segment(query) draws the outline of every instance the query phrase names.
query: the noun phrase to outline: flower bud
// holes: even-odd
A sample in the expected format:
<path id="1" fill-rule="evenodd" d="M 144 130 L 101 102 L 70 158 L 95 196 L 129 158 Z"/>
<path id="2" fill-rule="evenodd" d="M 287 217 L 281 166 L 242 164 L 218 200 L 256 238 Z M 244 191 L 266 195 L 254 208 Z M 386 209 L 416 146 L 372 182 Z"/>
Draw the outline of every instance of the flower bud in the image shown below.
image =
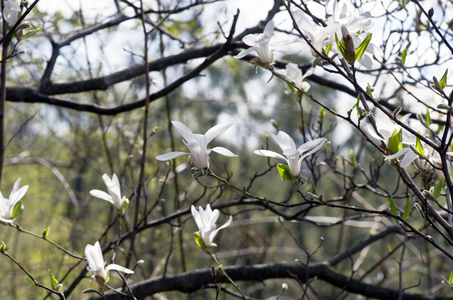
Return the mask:
<path id="1" fill-rule="evenodd" d="M 346 57 L 345 57 L 349 64 L 353 64 L 355 60 L 355 48 L 353 39 L 345 25 L 341 25 L 341 30 L 343 37 L 342 39 L 344 44 L 346 48 Z"/>

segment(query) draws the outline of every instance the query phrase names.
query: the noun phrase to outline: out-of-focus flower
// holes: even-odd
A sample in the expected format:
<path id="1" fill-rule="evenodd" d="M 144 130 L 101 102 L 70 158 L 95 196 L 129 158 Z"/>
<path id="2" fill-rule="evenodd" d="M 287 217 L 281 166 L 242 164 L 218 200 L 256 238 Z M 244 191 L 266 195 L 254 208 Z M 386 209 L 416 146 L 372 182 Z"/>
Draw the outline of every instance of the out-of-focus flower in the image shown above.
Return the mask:
<path id="1" fill-rule="evenodd" d="M 198 244 L 200 248 L 204 250 L 212 248 L 217 246 L 213 241 L 219 230 L 225 228 L 231 224 L 232 220 L 232 216 L 230 216 L 229 220 L 223 225 L 217 229 L 216 224 L 215 224 L 220 214 L 219 210 L 215 209 L 214 212 L 208 203 L 205 210 L 200 206 L 198 212 L 192 204 L 191 211 L 194 219 L 199 229 L 199 231 L 195 233 L 199 238 Z"/>
<path id="2" fill-rule="evenodd" d="M 18 16 L 21 10 L 19 5 L 13 0 L 4 0 L 4 5 L 3 14 L 4 18 L 8 23 L 12 27 L 17 21 L 18 20 Z"/>
<path id="3" fill-rule="evenodd" d="M 288 49 L 288 45 L 293 43 L 297 40 L 294 39 L 285 41 L 271 42 L 273 35 L 275 25 L 273 19 L 266 24 L 263 33 L 257 34 L 248 34 L 242 39 L 244 43 L 250 47 L 242 51 L 237 55 L 233 57 L 239 59 L 253 52 L 257 54 L 259 59 L 262 64 L 267 65 L 272 63 L 273 59 L 273 51 L 277 51 L 286 54 L 293 54 L 298 51 L 290 50 Z"/>
<path id="4" fill-rule="evenodd" d="M 307 15 L 301 11 L 297 10 L 293 11 L 293 15 L 299 28 L 306 36 L 311 45 L 319 52 L 322 53 L 322 50 L 330 43 L 334 42 L 334 33 L 339 31 L 340 25 L 336 23 L 329 26 L 325 27 L 315 24 L 310 20 L 309 20 Z M 311 54 L 317 59 L 318 55 L 311 46 L 310 48 Z M 305 42 L 305 40 L 302 41 Z"/>
<path id="5" fill-rule="evenodd" d="M 282 131 L 279 131 L 277 135 L 270 134 L 272 138 L 283 151 L 283 155 L 269 150 L 255 150 L 254 153 L 258 155 L 285 160 L 287 162 L 290 169 L 291 176 L 294 178 L 298 178 L 301 174 L 301 164 L 304 159 L 308 156 L 314 153 L 319 150 L 323 146 L 327 139 L 323 138 L 318 138 L 314 140 L 305 143 L 297 148 L 295 142 L 289 135 Z"/>
<path id="6" fill-rule="evenodd" d="M 133 274 L 134 271 L 116 264 L 111 264 L 105 267 L 106 263 L 103 258 L 102 250 L 100 246 L 99 241 L 98 241 L 93 245 L 88 244 L 85 249 L 85 255 L 88 263 L 87 270 L 94 273 L 92 277 L 100 286 L 104 286 L 109 280 L 109 271 L 114 270 L 128 274 Z"/>
<path id="7" fill-rule="evenodd" d="M 392 137 L 395 133 L 395 131 L 400 132 L 401 127 L 392 120 L 386 117 L 378 122 L 377 123 L 377 127 L 378 135 L 371 125 L 367 124 L 365 130 L 368 134 L 371 137 L 382 142 L 389 148 L 389 143 Z M 406 123 L 410 116 L 410 114 L 406 114 L 399 120 L 403 123 Z M 391 153 L 393 154 L 397 152 Z"/>
<path id="8" fill-rule="evenodd" d="M 20 183 L 21 179 L 19 178 L 15 183 L 11 192 L 9 199 L 5 198 L 0 191 L 0 222 L 8 223 L 12 223 L 18 215 L 22 214 L 23 208 L 23 204 L 21 200 L 27 191 L 29 186 L 27 185 L 20 188 Z"/>
<path id="9" fill-rule="evenodd" d="M 115 173 L 114 173 L 111 180 L 107 174 L 103 174 L 102 178 L 107 188 L 108 193 L 100 190 L 95 189 L 90 191 L 91 195 L 100 199 L 105 200 L 113 204 L 113 205 L 118 212 L 122 212 L 126 210 L 130 201 L 125 197 L 126 196 L 121 197 L 121 189 L 119 181 Z"/>
<path id="10" fill-rule="evenodd" d="M 309 76 L 313 73 L 312 69 L 306 73 L 302 75 L 302 71 L 296 64 L 292 63 L 288 63 L 285 68 L 285 69 L 282 73 L 284 76 L 298 88 L 303 91 L 306 92 L 311 88 L 310 84 L 303 80 L 308 76 Z"/>
<path id="11" fill-rule="evenodd" d="M 166 161 L 185 155 L 189 155 L 196 169 L 201 170 L 209 167 L 209 155 L 211 151 L 230 157 L 238 157 L 236 155 L 227 149 L 222 147 L 217 147 L 210 149 L 206 147 L 214 138 L 223 133 L 232 126 L 232 123 L 220 124 L 213 127 L 206 132 L 205 135 L 199 134 L 194 134 L 187 126 L 180 122 L 176 121 L 172 121 L 173 125 L 182 136 L 184 144 L 188 147 L 190 152 L 172 152 L 157 156 L 156 159 L 160 161 Z"/>

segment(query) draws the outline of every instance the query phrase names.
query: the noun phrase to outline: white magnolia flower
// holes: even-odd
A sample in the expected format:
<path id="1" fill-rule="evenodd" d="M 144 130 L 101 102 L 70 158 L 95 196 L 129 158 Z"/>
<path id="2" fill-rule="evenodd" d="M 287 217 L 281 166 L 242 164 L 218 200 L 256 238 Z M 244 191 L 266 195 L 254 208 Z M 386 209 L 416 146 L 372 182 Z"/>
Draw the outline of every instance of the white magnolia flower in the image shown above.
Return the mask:
<path id="1" fill-rule="evenodd" d="M 280 154 L 273 151 L 265 150 L 255 150 L 254 153 L 258 155 L 285 160 L 288 164 L 291 174 L 294 178 L 298 178 L 301 174 L 301 164 L 304 159 L 308 156 L 319 150 L 323 146 L 327 139 L 323 138 L 318 138 L 314 140 L 308 142 L 304 144 L 297 148 L 293 139 L 289 135 L 282 131 L 279 131 L 277 135 L 270 134 L 272 138 L 283 151 L 283 155 Z"/>
<path id="2" fill-rule="evenodd" d="M 4 0 L 4 5 L 3 14 L 4 18 L 8 23 L 11 27 L 12 26 L 17 22 L 18 16 L 21 10 L 19 5 L 13 0 Z"/>
<path id="3" fill-rule="evenodd" d="M 100 199 L 105 200 L 113 204 L 113 205 L 118 212 L 122 212 L 128 207 L 129 201 L 125 196 L 121 197 L 121 190 L 119 181 L 115 173 L 114 173 L 111 180 L 107 174 L 104 174 L 102 177 L 105 184 L 107 188 L 108 193 L 100 190 L 95 189 L 90 191 L 91 195 Z"/>
<path id="4" fill-rule="evenodd" d="M 219 210 L 215 209 L 213 212 L 209 204 L 208 203 L 205 210 L 200 206 L 198 212 L 192 204 L 191 208 L 191 212 L 199 229 L 197 233 L 201 238 L 203 243 L 204 248 L 208 248 L 209 249 L 217 246 L 213 241 L 219 230 L 225 228 L 231 224 L 232 220 L 232 215 L 229 219 L 225 224 L 218 228 L 216 228 L 216 222 L 220 214 Z"/>
<path id="5" fill-rule="evenodd" d="M 297 65 L 297 64 L 292 63 L 288 63 L 286 66 L 284 71 L 282 72 L 284 76 L 298 88 L 303 91 L 306 92 L 311 88 L 310 84 L 304 81 L 305 78 L 313 73 L 312 69 L 306 73 L 302 75 L 302 71 Z"/>
<path id="6" fill-rule="evenodd" d="M 19 188 L 21 179 L 19 178 L 15 183 L 11 192 L 9 199 L 5 198 L 0 191 L 0 221 L 6 223 L 12 223 L 15 219 L 16 216 L 22 212 L 22 205 L 23 205 L 20 201 L 27 191 L 29 186 L 27 185 Z M 14 209 L 16 205 L 21 205 L 15 214 Z"/>
<path id="7" fill-rule="evenodd" d="M 388 155 L 384 156 L 386 160 L 391 160 L 399 158 L 401 159 L 399 164 L 401 168 L 405 168 L 409 166 L 416 158 L 417 160 L 418 155 L 408 147 L 407 147 L 400 149 L 397 153 L 390 155 Z"/>
<path id="8" fill-rule="evenodd" d="M 156 159 L 160 161 L 166 161 L 185 155 L 189 155 L 196 169 L 201 170 L 209 167 L 209 155 L 211 151 L 230 157 L 238 157 L 236 155 L 227 149 L 222 147 L 216 147 L 212 149 L 208 149 L 207 146 L 213 139 L 224 132 L 231 127 L 232 123 L 219 124 L 213 127 L 206 132 L 205 135 L 199 134 L 194 134 L 187 126 L 180 122 L 176 121 L 172 121 L 173 125 L 182 136 L 184 144 L 188 147 L 190 152 L 172 152 L 157 156 Z"/>
<path id="9" fill-rule="evenodd" d="M 334 43 L 334 33 L 340 31 L 340 25 L 336 23 L 325 27 L 316 24 L 311 21 L 306 14 L 301 11 L 297 10 L 293 11 L 293 15 L 299 28 L 306 36 L 311 45 L 319 52 L 322 53 L 322 49 L 326 47 L 330 43 Z M 318 57 L 318 54 L 310 47 L 311 54 L 316 58 Z M 305 40 L 302 41 L 305 42 Z"/>
<path id="10" fill-rule="evenodd" d="M 392 120 L 391 120 L 387 117 L 386 117 L 378 121 L 377 124 L 377 129 L 380 134 L 380 135 L 377 134 L 371 125 L 367 124 L 366 128 L 365 126 L 365 130 L 368 134 L 368 135 L 377 140 L 383 141 L 382 142 L 387 146 L 390 139 L 393 135 L 396 129 L 397 132 L 398 131 L 402 128 Z M 409 118 L 411 114 L 406 114 L 399 120 L 403 123 L 406 123 Z"/>
<path id="11" fill-rule="evenodd" d="M 103 258 L 102 250 L 100 246 L 99 241 L 98 241 L 93 245 L 88 244 L 85 249 L 85 255 L 88 263 L 87 270 L 94 273 L 91 279 L 95 279 L 100 286 L 102 286 L 108 282 L 109 278 L 109 271 L 114 270 L 122 272 L 128 274 L 132 274 L 135 272 L 131 270 L 116 264 L 111 264 L 105 267 L 106 263 Z"/>
<path id="12" fill-rule="evenodd" d="M 248 49 L 242 50 L 239 54 L 233 57 L 238 59 L 242 58 L 254 51 L 258 55 L 260 62 L 266 65 L 271 63 L 273 59 L 273 51 L 278 51 L 284 54 L 293 54 L 298 51 L 288 49 L 288 45 L 293 43 L 297 40 L 291 40 L 275 42 L 271 42 L 273 35 L 275 25 L 273 19 L 266 24 L 263 33 L 257 34 L 249 34 L 245 36 L 242 40 L 246 45 L 250 46 Z"/>

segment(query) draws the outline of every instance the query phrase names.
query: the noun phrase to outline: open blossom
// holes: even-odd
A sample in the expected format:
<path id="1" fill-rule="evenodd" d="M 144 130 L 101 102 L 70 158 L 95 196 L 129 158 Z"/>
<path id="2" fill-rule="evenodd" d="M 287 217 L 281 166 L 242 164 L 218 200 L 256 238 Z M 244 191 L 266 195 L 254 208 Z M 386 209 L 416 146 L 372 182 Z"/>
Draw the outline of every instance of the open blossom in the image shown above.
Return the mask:
<path id="1" fill-rule="evenodd" d="M 85 249 L 85 255 L 88 263 L 87 270 L 94 273 L 91 279 L 95 279 L 101 287 L 109 281 L 109 271 L 114 270 L 128 274 L 132 274 L 135 272 L 131 270 L 116 264 L 111 264 L 105 267 L 106 263 L 103 258 L 102 250 L 100 246 L 99 241 L 98 241 L 93 245 L 88 244 Z"/>
<path id="2" fill-rule="evenodd" d="M 311 71 L 306 72 L 308 73 L 302 74 L 302 71 L 296 64 L 292 63 L 288 63 L 286 66 L 284 71 L 282 72 L 284 76 L 298 88 L 303 91 L 306 92 L 310 89 L 311 85 L 303 80 L 314 72 Z"/>
<path id="3" fill-rule="evenodd" d="M 203 247 L 209 249 L 217 246 L 213 241 L 219 230 L 225 228 L 231 224 L 232 220 L 232 215 L 229 219 L 225 224 L 218 228 L 216 228 L 216 222 L 220 214 L 219 210 L 215 209 L 214 212 L 211 208 L 208 203 L 205 210 L 200 206 L 198 212 L 192 204 L 191 208 L 191 212 L 197 225 L 199 229 L 199 231 L 195 233 L 202 239 Z"/>
<path id="4" fill-rule="evenodd" d="M 374 129 L 368 123 L 364 130 L 368 133 L 368 135 L 377 140 L 379 140 L 385 144 L 387 147 L 389 142 L 395 131 L 398 131 L 402 128 L 392 120 L 391 120 L 387 117 L 386 117 L 378 122 L 377 123 L 377 129 L 379 133 L 378 135 Z M 405 114 L 400 120 L 400 122 L 405 123 L 406 123 L 410 116 L 410 114 Z"/>
<path id="5" fill-rule="evenodd" d="M 129 201 L 125 196 L 121 197 L 121 190 L 119 181 L 115 173 L 114 173 L 111 179 L 109 177 L 106 173 L 102 177 L 105 184 L 107 188 L 108 193 L 103 191 L 94 189 L 90 191 L 91 195 L 100 199 L 105 200 L 113 204 L 113 205 L 118 212 L 122 212 L 128 207 Z"/>
<path id="6" fill-rule="evenodd" d="M 334 42 L 334 33 L 340 30 L 340 24 L 333 24 L 325 27 L 318 25 L 311 21 L 307 15 L 301 11 L 297 10 L 293 11 L 293 15 L 300 30 L 303 32 L 310 43 L 314 48 L 310 48 L 312 56 L 316 58 L 318 57 L 317 51 L 321 53 L 324 48 L 330 43 Z M 313 50 L 316 49 L 316 51 Z"/>
<path id="7" fill-rule="evenodd" d="M 194 134 L 187 126 L 180 122 L 176 121 L 172 121 L 172 123 L 183 138 L 184 144 L 188 147 L 190 152 L 172 152 L 157 156 L 156 159 L 162 161 L 166 161 L 185 155 L 189 155 L 196 169 L 201 170 L 209 167 L 209 155 L 211 151 L 230 157 L 238 157 L 236 155 L 227 149 L 222 147 L 215 147 L 209 150 L 207 146 L 213 139 L 224 132 L 231 127 L 232 123 L 219 124 L 213 127 L 206 132 L 205 135 L 199 134 Z"/>
<path id="8" fill-rule="evenodd" d="M 254 151 L 255 154 L 268 157 L 281 159 L 286 161 L 290 169 L 291 176 L 294 178 L 298 178 L 301 174 L 301 164 L 304 159 L 308 156 L 314 153 L 319 150 L 323 146 L 327 139 L 323 138 L 318 138 L 314 140 L 308 142 L 304 144 L 297 148 L 295 142 L 289 135 L 282 131 L 279 131 L 277 135 L 270 134 L 272 138 L 283 151 L 283 155 L 269 150 L 258 150 Z"/>
<path id="9" fill-rule="evenodd" d="M 251 47 L 242 51 L 237 55 L 233 57 L 239 59 L 244 57 L 252 52 L 256 52 L 259 58 L 260 62 L 266 65 L 272 63 L 273 57 L 273 50 L 278 51 L 284 54 L 293 54 L 297 51 L 287 49 L 289 44 L 293 43 L 297 40 L 291 40 L 275 42 L 270 42 L 273 36 L 274 28 L 274 21 L 272 20 L 266 24 L 263 33 L 257 34 L 249 34 L 245 36 L 242 40 L 247 45 Z"/>
<path id="10" fill-rule="evenodd" d="M 3 14 L 4 18 L 8 23 L 11 26 L 15 24 L 17 22 L 19 13 L 20 13 L 20 6 L 13 0 L 4 0 L 4 5 Z"/>
<path id="11" fill-rule="evenodd" d="M 12 223 L 15 219 L 23 210 L 23 206 L 22 201 L 20 201 L 27 191 L 29 186 L 27 185 L 19 188 L 21 179 L 19 178 L 15 183 L 11 192 L 9 199 L 5 198 L 0 191 L 0 221 L 6 223 Z M 15 209 L 15 205 L 19 205 L 19 207 Z"/>

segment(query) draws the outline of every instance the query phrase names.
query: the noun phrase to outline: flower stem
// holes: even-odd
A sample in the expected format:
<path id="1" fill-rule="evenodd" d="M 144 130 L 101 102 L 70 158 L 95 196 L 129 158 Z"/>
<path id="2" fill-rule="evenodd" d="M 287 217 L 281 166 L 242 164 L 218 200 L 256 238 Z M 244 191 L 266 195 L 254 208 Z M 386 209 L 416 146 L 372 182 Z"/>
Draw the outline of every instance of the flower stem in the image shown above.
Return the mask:
<path id="1" fill-rule="evenodd" d="M 213 254 L 208 250 L 207 252 L 217 265 L 218 267 L 218 269 L 221 275 L 225 276 L 232 285 L 238 290 L 241 295 L 243 299 L 247 299 L 246 298 L 244 294 L 238 285 L 234 282 L 232 278 L 228 276 L 228 275 L 223 268 L 223 265 L 219 263 L 214 254 Z"/>

